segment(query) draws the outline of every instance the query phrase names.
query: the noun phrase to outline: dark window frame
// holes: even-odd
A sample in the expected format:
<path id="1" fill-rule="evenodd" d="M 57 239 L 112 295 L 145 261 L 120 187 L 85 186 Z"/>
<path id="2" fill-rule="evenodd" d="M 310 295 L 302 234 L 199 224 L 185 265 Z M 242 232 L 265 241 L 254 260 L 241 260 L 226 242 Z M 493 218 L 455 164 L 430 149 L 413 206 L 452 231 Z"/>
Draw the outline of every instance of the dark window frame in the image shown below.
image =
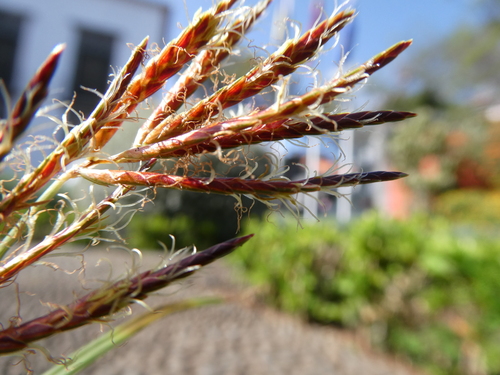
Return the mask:
<path id="1" fill-rule="evenodd" d="M 76 66 L 73 77 L 72 91 L 77 93 L 74 109 L 83 113 L 86 118 L 101 99 L 95 93 L 82 89 L 83 87 L 103 93 L 106 91 L 112 64 L 113 52 L 117 38 L 115 34 L 86 27 L 78 28 L 79 40 L 77 52 Z"/>
<path id="2" fill-rule="evenodd" d="M 21 14 L 2 9 L 0 9 L 0 78 L 3 80 L 8 92 L 12 94 L 15 88 L 15 82 L 12 80 L 15 73 L 21 35 L 25 17 Z M 0 118 L 4 118 L 6 116 L 4 99 L 0 99 Z"/>

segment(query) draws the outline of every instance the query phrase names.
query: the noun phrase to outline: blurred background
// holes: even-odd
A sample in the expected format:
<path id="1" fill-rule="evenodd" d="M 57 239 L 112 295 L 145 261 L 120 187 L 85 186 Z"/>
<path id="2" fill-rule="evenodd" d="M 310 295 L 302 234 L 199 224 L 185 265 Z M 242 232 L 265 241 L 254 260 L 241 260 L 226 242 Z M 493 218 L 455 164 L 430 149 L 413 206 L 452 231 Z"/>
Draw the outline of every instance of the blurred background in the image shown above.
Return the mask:
<path id="1" fill-rule="evenodd" d="M 158 240 L 170 246 L 169 234 L 175 235 L 177 246 L 197 245 L 200 249 L 233 236 L 238 231 L 259 234 L 245 247 L 232 256 L 231 263 L 260 287 L 262 301 L 313 322 L 353 330 L 373 345 L 416 364 L 434 374 L 500 374 L 500 245 L 498 231 L 500 220 L 500 76 L 496 68 L 500 62 L 500 0 L 423 0 L 418 2 L 357 0 L 349 3 L 360 12 L 353 24 L 344 30 L 336 47 L 328 50 L 308 66 L 318 73 L 312 79 L 299 70 L 290 83 L 290 94 L 301 94 L 315 83 L 330 80 L 339 69 L 348 70 L 401 40 L 414 39 L 412 47 L 332 110 L 351 111 L 388 109 L 417 112 L 419 117 L 404 122 L 346 132 L 337 142 L 327 141 L 312 150 L 287 144 L 287 162 L 305 163 L 311 172 L 323 173 L 337 164 L 354 170 L 399 170 L 411 174 L 404 180 L 341 191 L 352 201 L 320 195 L 315 199 L 302 201 L 313 215 L 299 209 L 300 224 L 283 209 L 284 220 L 279 214 L 268 215 L 266 207 L 257 202 L 248 216 L 238 221 L 233 198 L 160 191 L 155 202 L 134 218 L 123 234 L 132 246 L 147 249 L 159 248 Z M 213 0 L 89 0 L 83 1 L 45 0 L 0 0 L 0 75 L 14 99 L 55 44 L 66 43 L 66 50 L 52 84 L 51 96 L 67 102 L 77 93 L 75 108 L 88 114 L 99 98 L 81 86 L 104 92 L 109 73 L 125 62 L 131 49 L 126 44 L 138 44 L 147 34 L 160 47 L 177 35 L 199 8 L 208 9 Z M 230 74 L 240 75 L 252 65 L 256 56 L 264 56 L 284 41 L 334 11 L 336 2 L 275 0 L 263 18 L 253 29 L 226 67 Z M 33 131 L 52 132 L 46 120 L 39 119 Z M 259 105 L 269 105 L 273 98 L 264 97 Z M 7 112 L 1 105 L 0 116 Z"/>

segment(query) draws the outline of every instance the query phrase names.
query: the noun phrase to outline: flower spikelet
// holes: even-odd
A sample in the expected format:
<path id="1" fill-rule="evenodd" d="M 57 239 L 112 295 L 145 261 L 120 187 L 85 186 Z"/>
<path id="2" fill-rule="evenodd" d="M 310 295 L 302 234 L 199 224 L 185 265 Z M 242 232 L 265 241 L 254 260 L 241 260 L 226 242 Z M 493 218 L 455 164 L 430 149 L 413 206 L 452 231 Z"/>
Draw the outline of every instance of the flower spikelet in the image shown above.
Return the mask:
<path id="1" fill-rule="evenodd" d="M 197 13 L 194 20 L 174 39 L 155 54 L 148 50 L 148 36 L 132 50 L 129 59 L 113 78 L 94 110 L 73 127 L 66 124 L 64 118 L 55 125 L 65 125 L 63 140 L 53 139 L 41 161 L 31 164 L 29 152 L 14 143 L 28 126 L 48 92 L 48 85 L 63 51 L 63 46 L 56 47 L 47 57 L 5 119 L 0 120 L 0 161 L 5 169 L 13 155 L 25 153 L 27 161 L 9 183 L 2 181 L 0 207 L 0 287 L 7 287 L 18 280 L 17 276 L 57 252 L 62 246 L 80 239 L 92 239 L 91 245 L 103 239 L 100 232 L 109 231 L 116 237 L 108 240 L 123 243 L 122 237 L 108 216 L 127 220 L 154 199 L 159 189 L 179 190 L 208 194 L 228 195 L 237 199 L 236 209 L 242 212 L 241 196 L 249 197 L 275 210 L 280 201 L 293 210 L 301 205 L 298 195 L 321 191 L 338 196 L 337 188 L 390 181 L 405 177 L 406 173 L 391 171 L 368 171 L 319 175 L 313 172 L 310 177 L 291 180 L 284 175 L 287 168 L 275 154 L 269 152 L 261 159 L 253 158 L 254 145 L 302 138 L 308 136 L 336 136 L 344 130 L 397 122 L 413 117 L 414 113 L 391 110 L 365 111 L 345 113 L 324 109 L 330 104 L 387 65 L 409 47 L 411 41 L 399 42 L 355 68 L 294 96 L 280 92 L 272 103 L 250 107 L 236 115 L 229 115 L 230 107 L 246 105 L 250 99 L 275 89 L 277 83 L 285 86 L 292 75 L 310 61 L 319 57 L 326 46 L 334 41 L 345 26 L 354 19 L 355 10 L 343 8 L 294 38 L 290 38 L 266 57 L 252 59 L 255 65 L 245 73 L 196 99 L 199 86 L 224 70 L 224 63 L 254 24 L 263 16 L 271 0 L 263 0 L 253 7 L 236 8 L 237 0 L 220 0 L 207 11 Z M 226 241 L 163 267 L 139 273 L 131 272 L 121 280 L 111 281 L 68 304 L 30 321 L 16 322 L 0 329 L 0 354 L 19 352 L 30 348 L 36 340 L 87 324 L 110 319 L 113 314 L 136 300 L 143 300 L 151 293 L 191 274 L 201 267 L 231 252 L 252 237 L 248 236 Z M 108 144 L 125 124 L 133 128 L 138 121 L 138 128 L 133 141 L 126 143 L 120 139 L 118 151 L 109 151 Z M 145 118 L 135 112 L 150 104 L 148 99 L 174 80 L 160 102 Z M 87 200 L 80 201 L 66 183 L 91 182 Z M 46 231 L 38 218 L 53 213 L 50 230 Z M 224 171 L 216 170 L 213 159 L 227 167 Z M 265 173 L 255 172 L 259 163 L 264 164 Z"/>

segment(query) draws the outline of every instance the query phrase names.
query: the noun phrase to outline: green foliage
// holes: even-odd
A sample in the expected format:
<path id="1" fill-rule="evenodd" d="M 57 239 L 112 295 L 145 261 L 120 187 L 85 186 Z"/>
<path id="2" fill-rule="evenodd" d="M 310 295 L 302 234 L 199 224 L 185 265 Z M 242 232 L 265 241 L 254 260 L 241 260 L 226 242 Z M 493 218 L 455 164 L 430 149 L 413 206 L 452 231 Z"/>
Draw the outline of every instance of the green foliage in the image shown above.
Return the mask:
<path id="1" fill-rule="evenodd" d="M 346 227 L 340 227 L 333 222 L 306 224 L 300 230 L 294 221 L 274 224 L 255 220 L 247 222 L 245 231 L 259 233 L 251 244 L 231 256 L 232 261 L 244 269 L 251 280 L 263 286 L 265 299 L 279 308 L 302 315 L 316 322 L 353 328 L 369 336 L 374 344 L 408 358 L 436 374 L 467 374 L 466 363 L 481 366 L 485 358 L 489 374 L 500 372 L 500 360 L 497 355 L 497 349 L 500 344 L 500 302 L 496 296 L 500 287 L 500 244 L 489 238 L 458 235 L 445 220 L 418 215 L 407 222 L 385 219 L 371 212 Z"/>
<path id="2" fill-rule="evenodd" d="M 437 197 L 434 207 L 437 213 L 444 216 L 454 222 L 460 222 L 470 224 L 485 226 L 495 230 L 500 222 L 500 191 L 496 190 L 487 191 L 466 189 L 467 190 L 453 190 L 445 193 Z"/>
<path id="3" fill-rule="evenodd" d="M 278 223 L 273 223 L 256 220 L 245 221 L 245 232 L 258 234 L 252 246 L 232 259 L 246 269 L 251 279 L 256 283 L 261 285 L 265 284 L 268 288 L 266 295 L 268 299 L 284 310 L 300 313 L 314 313 L 308 311 L 309 307 L 317 305 L 319 301 L 315 292 L 319 286 L 318 279 L 311 270 L 316 269 L 326 274 L 330 274 L 330 269 L 323 269 L 322 266 L 328 267 L 333 263 L 326 259 L 334 253 L 329 250 L 336 242 L 339 237 L 336 229 L 331 227 L 330 223 L 316 223 L 314 231 L 300 229 L 294 219 Z"/>
<path id="4" fill-rule="evenodd" d="M 491 179 L 491 173 L 482 171 L 480 166 L 485 162 L 483 153 L 486 143 L 487 126 L 481 118 L 471 115 L 471 109 L 448 106 L 445 111 L 427 106 L 417 108 L 413 106 L 412 110 L 417 110 L 419 116 L 412 120 L 411 126 L 395 128 L 389 145 L 393 163 L 408 172 L 410 176 L 407 181 L 418 193 L 426 192 L 433 196 L 442 192 L 456 187 L 464 183 L 471 183 L 470 177 L 465 181 L 460 181 L 460 175 L 466 163 L 472 165 L 474 172 L 478 174 L 478 184 L 484 184 Z"/>

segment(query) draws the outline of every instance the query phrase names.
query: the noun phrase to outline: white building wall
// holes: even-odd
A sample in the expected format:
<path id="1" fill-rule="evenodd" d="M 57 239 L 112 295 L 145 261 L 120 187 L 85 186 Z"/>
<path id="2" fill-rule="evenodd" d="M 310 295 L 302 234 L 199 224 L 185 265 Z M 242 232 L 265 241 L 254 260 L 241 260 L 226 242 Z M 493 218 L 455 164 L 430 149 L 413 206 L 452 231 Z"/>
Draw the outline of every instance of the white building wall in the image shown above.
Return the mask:
<path id="1" fill-rule="evenodd" d="M 111 59 L 113 67 L 122 67 L 130 55 L 130 49 L 127 44 L 139 44 L 145 36 L 150 35 L 150 44 L 155 43 L 162 45 L 167 32 L 167 21 L 169 17 L 169 10 L 166 5 L 138 0 L 0 0 L 0 10 L 22 14 L 25 18 L 19 39 L 15 68 L 13 74 L 13 96 L 17 97 L 39 65 L 57 43 L 66 43 L 66 48 L 51 84 L 51 97 L 67 98 L 71 89 L 79 44 L 79 31 L 81 27 L 114 35 L 116 39 Z"/>

